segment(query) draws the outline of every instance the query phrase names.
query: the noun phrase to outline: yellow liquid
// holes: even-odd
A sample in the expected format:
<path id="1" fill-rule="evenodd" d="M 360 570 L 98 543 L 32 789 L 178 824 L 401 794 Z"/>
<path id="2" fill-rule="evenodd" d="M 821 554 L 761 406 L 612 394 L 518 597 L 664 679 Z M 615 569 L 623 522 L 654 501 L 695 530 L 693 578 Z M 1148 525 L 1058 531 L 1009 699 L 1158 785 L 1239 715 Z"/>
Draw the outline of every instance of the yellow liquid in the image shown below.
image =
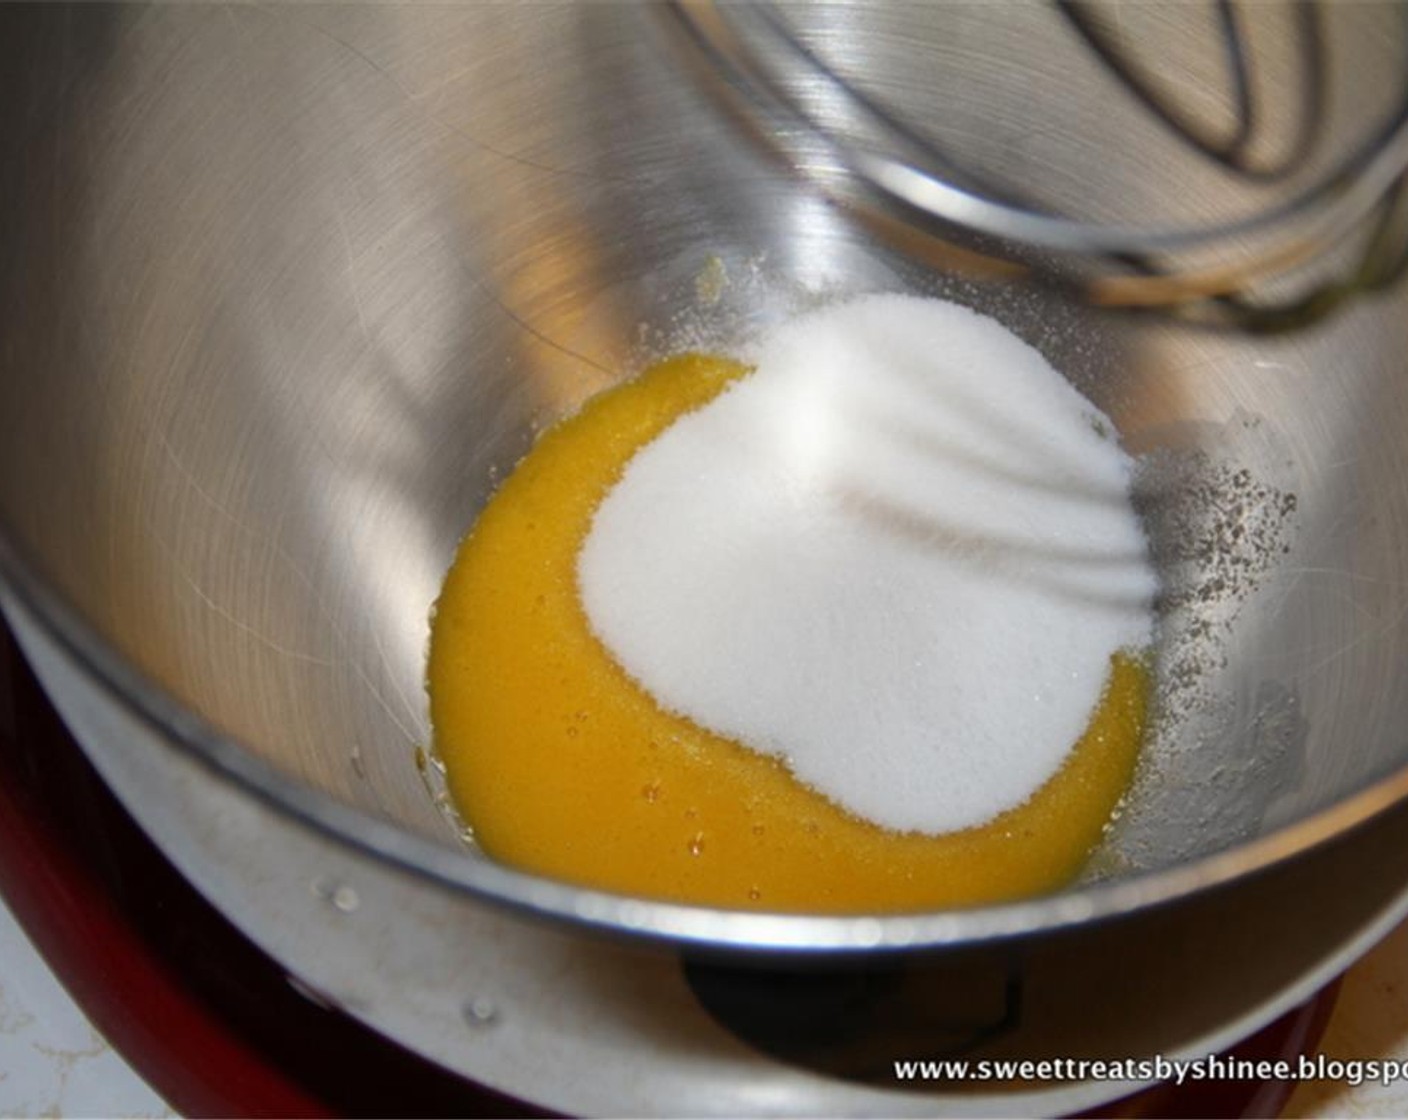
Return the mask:
<path id="1" fill-rule="evenodd" d="M 434 615 L 429 670 L 432 722 L 453 798 L 485 853 L 503 862 L 561 880 L 639 896 L 739 908 L 840 913 L 918 910 L 1010 899 L 1057 889 L 1080 871 L 1132 776 L 1146 715 L 1149 671 L 1135 656 L 1115 655 L 1101 703 L 1063 767 L 1028 802 L 981 827 L 937 836 L 889 831 L 851 815 L 793 778 L 781 764 L 663 710 L 617 665 L 590 630 L 577 590 L 576 559 L 597 507 L 634 453 L 681 415 L 706 403 L 747 369 L 724 359 L 691 355 L 670 360 L 591 400 L 581 412 L 546 433 L 492 499 L 457 554 Z"/>

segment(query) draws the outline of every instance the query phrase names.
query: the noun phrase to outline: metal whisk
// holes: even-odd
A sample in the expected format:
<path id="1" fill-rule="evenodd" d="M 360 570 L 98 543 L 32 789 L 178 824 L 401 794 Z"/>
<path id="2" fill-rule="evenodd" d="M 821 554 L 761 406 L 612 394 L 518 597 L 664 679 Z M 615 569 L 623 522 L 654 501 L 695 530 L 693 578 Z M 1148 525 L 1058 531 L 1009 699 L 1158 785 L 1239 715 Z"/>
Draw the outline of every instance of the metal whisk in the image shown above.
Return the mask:
<path id="1" fill-rule="evenodd" d="M 1055 0 L 1048 6 L 1006 4 L 989 7 L 1024 23 L 1027 40 L 1059 51 L 1063 66 L 1081 68 L 1083 141 L 1094 142 L 1092 189 L 1119 134 L 1099 135 L 1106 106 L 1159 156 L 1175 197 L 1185 175 L 1220 191 L 1216 215 L 1145 222 L 1078 215 L 1031 190 L 1041 165 L 1006 176 L 983 166 L 892 95 L 923 83 L 896 84 L 881 68 L 838 64 L 833 57 L 867 34 L 879 8 L 842 8 L 819 32 L 807 10 L 761 1 L 673 0 L 666 22 L 691 49 L 710 92 L 724 98 L 759 139 L 782 151 L 799 173 L 913 250 L 977 274 L 1037 279 L 1097 304 L 1159 311 L 1186 320 L 1267 332 L 1315 321 L 1351 297 L 1391 286 L 1408 268 L 1408 5 L 1250 5 L 1227 0 L 1164 9 L 1183 23 L 1200 21 L 1203 71 L 1220 68 L 1225 111 L 1216 115 L 1190 63 L 1166 57 L 1167 35 L 1130 33 L 1118 4 Z M 941 83 L 988 79 L 1007 32 L 998 25 L 984 54 L 954 29 L 946 58 L 959 64 L 930 70 Z M 939 38 L 962 13 L 956 4 L 928 8 Z M 1022 76 L 1025 97 L 1043 98 L 1042 78 Z M 1364 61 L 1364 37 L 1383 50 L 1373 66 Z M 1279 56 L 1262 33 L 1275 20 Z M 1277 70 L 1280 83 L 1262 81 L 1263 70 Z"/>

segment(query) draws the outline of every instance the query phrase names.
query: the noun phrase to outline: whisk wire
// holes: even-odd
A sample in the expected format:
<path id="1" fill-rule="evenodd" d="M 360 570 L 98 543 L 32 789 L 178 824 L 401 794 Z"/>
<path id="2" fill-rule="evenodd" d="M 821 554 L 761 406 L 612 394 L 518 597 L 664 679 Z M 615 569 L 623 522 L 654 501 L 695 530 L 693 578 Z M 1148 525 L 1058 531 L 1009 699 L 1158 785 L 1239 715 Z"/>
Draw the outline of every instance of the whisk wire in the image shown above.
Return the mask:
<path id="1" fill-rule="evenodd" d="M 769 0 L 724 5 L 715 0 L 672 0 L 665 10 L 706 62 L 715 92 L 723 92 L 764 126 L 754 131 L 785 147 L 783 137 L 804 138 L 808 147 L 790 152 L 794 167 L 834 198 L 877 211 L 882 222 L 952 243 L 994 265 L 988 272 L 1020 272 L 1104 305 L 1160 310 L 1184 319 L 1263 330 L 1303 323 L 1311 311 L 1387 285 L 1404 272 L 1401 235 L 1408 168 L 1408 57 L 1401 91 L 1385 122 L 1312 183 L 1230 221 L 1145 226 L 1088 222 L 1056 212 L 967 165 L 963 159 L 829 64 L 798 35 Z M 1242 180 L 1258 184 L 1283 183 L 1305 170 L 1326 133 L 1329 59 L 1322 16 L 1317 0 L 1297 0 L 1289 10 L 1299 73 L 1299 105 L 1284 152 L 1267 155 L 1259 88 L 1245 24 L 1237 0 L 1216 0 L 1213 10 L 1232 106 L 1232 127 L 1218 132 L 1168 95 L 1133 54 L 1095 18 L 1088 0 L 1052 0 L 1076 39 L 1161 126 L 1195 152 Z M 1321 281 L 1317 289 L 1280 300 L 1258 296 L 1258 287 L 1314 262 L 1367 229 L 1363 257 L 1345 273 Z M 1408 52 L 1408 8 L 1403 7 L 1404 39 Z"/>

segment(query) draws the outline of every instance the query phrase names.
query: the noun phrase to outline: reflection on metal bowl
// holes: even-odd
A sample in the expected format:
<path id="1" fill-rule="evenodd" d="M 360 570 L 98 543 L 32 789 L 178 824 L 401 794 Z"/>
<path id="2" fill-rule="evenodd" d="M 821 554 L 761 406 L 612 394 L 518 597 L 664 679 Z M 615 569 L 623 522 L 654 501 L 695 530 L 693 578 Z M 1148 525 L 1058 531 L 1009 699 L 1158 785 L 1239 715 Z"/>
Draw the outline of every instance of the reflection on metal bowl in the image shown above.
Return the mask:
<path id="1" fill-rule="evenodd" d="M 937 275 L 876 241 L 738 134 L 681 75 L 650 22 L 628 6 L 434 7 L 37 7 L 0 10 L 0 339 L 0 595 L 23 646 L 106 779 L 179 866 L 256 941 L 377 1027 L 457 1069 L 491 1060 L 491 1083 L 512 1089 L 535 1017 L 507 1010 L 474 1057 L 446 1024 L 482 991 L 495 999 L 549 967 L 587 993 L 568 1013 L 580 1063 L 661 1025 L 629 1001 L 654 993 L 637 952 L 991 952 L 997 938 L 1038 953 L 1165 917 L 1222 883 L 1248 898 L 1312 849 L 1389 809 L 1408 793 L 1408 630 L 1407 316 L 1397 292 L 1303 332 L 1264 339 L 1102 314 L 1033 290 L 978 286 Z M 1087 882 L 1058 895 L 1000 907 L 872 919 L 747 915 L 606 896 L 516 873 L 469 852 L 425 790 L 413 756 L 428 740 L 421 690 L 428 612 L 458 536 L 537 430 L 655 354 L 701 339 L 719 346 L 828 295 L 867 290 L 933 291 L 981 307 L 1033 342 L 1109 416 L 1148 466 L 1140 495 L 1166 588 L 1160 725 L 1134 795 Z M 726 1110 L 862 1108 L 872 1090 L 785 1073 L 710 1099 Z M 1124 154 L 1105 178 L 1046 182 L 1090 205 L 1159 189 L 1195 205 L 1199 189 Z M 1311 966 L 1303 957 L 1225 1022 L 1254 1027 Z M 985 148 L 1016 178 L 1040 175 L 1053 149 L 1046 142 Z M 1368 86 L 1398 64 L 1392 51 L 1367 48 L 1360 63 Z M 1347 928 L 1374 929 L 1396 895 L 1392 884 Z M 892 86 L 923 98 L 923 75 L 890 60 Z M 1339 962 L 1358 940 L 1328 935 L 1309 956 Z M 1072 152 L 1089 152 L 1089 111 L 1072 113 Z M 646 946 L 602 948 L 586 931 L 619 933 Z M 702 1079 L 731 1068 L 718 1054 L 694 1069 Z M 601 1096 L 579 1107 L 651 1107 Z M 683 1033 L 662 1030 L 659 1047 L 688 1047 Z"/>

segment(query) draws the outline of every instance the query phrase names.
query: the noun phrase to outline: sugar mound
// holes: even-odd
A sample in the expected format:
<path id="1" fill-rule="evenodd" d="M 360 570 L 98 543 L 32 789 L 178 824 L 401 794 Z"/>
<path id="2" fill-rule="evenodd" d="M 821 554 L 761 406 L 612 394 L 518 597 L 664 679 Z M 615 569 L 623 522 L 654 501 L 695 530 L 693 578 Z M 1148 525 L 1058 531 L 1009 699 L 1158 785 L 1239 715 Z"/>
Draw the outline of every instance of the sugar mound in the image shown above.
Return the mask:
<path id="1" fill-rule="evenodd" d="M 938 833 L 975 826 L 1026 800 L 1059 769 L 1098 705 L 1114 651 L 1148 646 L 1156 583 L 1141 526 L 1128 501 L 1133 462 L 1115 444 L 1112 425 L 1034 350 L 993 320 L 946 301 L 872 295 L 799 317 L 763 338 L 752 356 L 757 369 L 702 409 L 683 417 L 637 454 L 599 507 L 577 563 L 580 593 L 590 624 L 612 655 L 662 706 L 753 749 L 783 758 L 795 776 L 848 810 L 889 829 Z"/>

